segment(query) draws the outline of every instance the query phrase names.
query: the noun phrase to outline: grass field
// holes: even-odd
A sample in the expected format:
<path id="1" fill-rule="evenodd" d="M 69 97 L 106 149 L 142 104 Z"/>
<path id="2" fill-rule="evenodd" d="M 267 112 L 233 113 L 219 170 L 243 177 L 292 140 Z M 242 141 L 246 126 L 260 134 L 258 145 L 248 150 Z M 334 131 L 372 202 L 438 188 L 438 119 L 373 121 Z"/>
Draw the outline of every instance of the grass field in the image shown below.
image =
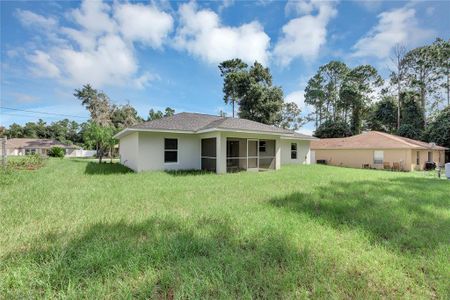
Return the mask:
<path id="1" fill-rule="evenodd" d="M 276 172 L 230 174 L 226 175 L 154 172 L 135 174 L 116 164 L 101 164 L 83 160 L 51 159 L 39 170 L 14 172 L 14 180 L 3 180 L 0 189 L 0 298 L 200 298 L 450 298 L 450 181 L 427 178 L 419 173 L 400 173 L 319 166 L 287 166 Z"/>

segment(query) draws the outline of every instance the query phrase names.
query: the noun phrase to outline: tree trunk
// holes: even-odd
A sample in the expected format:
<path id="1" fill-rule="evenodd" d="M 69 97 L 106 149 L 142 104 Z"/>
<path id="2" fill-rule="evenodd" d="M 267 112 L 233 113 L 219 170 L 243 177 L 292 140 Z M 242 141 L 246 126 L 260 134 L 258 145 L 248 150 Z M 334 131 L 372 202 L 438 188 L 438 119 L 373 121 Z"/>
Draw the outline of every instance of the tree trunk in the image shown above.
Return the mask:
<path id="1" fill-rule="evenodd" d="M 447 106 L 450 106 L 450 76 L 448 73 L 447 76 Z"/>
<path id="2" fill-rule="evenodd" d="M 421 101 L 421 105 L 423 112 L 422 111 L 423 115 L 424 129 L 426 126 L 426 99 L 425 101 L 426 92 L 425 87 L 421 87 L 420 92 Z"/>
<path id="3" fill-rule="evenodd" d="M 234 104 L 235 100 L 233 98 L 232 101 L 232 116 L 234 119 L 235 113 L 235 107 L 234 109 L 235 106 L 235 102 Z"/>
<path id="4" fill-rule="evenodd" d="M 397 99 L 398 97 L 398 101 L 397 118 L 397 130 L 399 129 L 400 125 L 400 114 L 401 108 L 400 91 L 400 83 L 398 79 L 397 93 L 398 93 Z"/>

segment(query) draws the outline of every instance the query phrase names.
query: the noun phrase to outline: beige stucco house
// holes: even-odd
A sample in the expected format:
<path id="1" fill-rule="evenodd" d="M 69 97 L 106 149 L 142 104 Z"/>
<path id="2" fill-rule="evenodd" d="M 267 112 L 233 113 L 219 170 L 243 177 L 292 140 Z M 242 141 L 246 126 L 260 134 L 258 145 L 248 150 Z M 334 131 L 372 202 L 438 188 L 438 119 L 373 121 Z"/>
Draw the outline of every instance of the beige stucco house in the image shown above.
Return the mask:
<path id="1" fill-rule="evenodd" d="M 120 140 L 119 150 L 121 163 L 138 172 L 150 170 L 188 170 L 192 169 L 213 171 L 219 173 L 233 172 L 243 170 L 254 171 L 279 169 L 282 164 L 308 164 L 310 160 L 310 141 L 316 138 L 292 131 L 244 119 L 224 117 L 194 113 L 180 113 L 172 116 L 139 124 L 125 129 L 114 136 Z"/>
<path id="2" fill-rule="evenodd" d="M 73 145 L 68 145 L 52 139 L 45 139 L 23 138 L 13 138 L 6 141 L 6 154 L 9 156 L 20 156 L 24 155 L 33 154 L 47 155 L 48 150 L 53 147 L 59 147 L 65 149 L 65 156 L 74 156 L 80 149 L 80 147 Z"/>
<path id="3" fill-rule="evenodd" d="M 371 131 L 345 138 L 335 138 L 315 140 L 311 142 L 312 160 L 315 162 L 320 162 L 332 165 L 360 168 L 393 168 L 406 171 L 419 170 L 423 170 L 426 162 L 434 162 L 438 165 L 442 166 L 445 162 L 445 151 L 447 148 L 436 145 L 432 143 L 427 143 L 398 136 L 376 131 Z"/>

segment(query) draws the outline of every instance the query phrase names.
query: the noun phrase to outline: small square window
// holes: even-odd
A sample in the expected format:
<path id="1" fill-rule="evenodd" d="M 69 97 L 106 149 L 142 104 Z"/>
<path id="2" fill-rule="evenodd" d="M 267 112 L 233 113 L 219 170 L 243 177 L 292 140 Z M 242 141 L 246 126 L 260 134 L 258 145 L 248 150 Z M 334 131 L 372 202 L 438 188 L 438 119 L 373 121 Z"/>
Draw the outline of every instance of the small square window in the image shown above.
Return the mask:
<path id="1" fill-rule="evenodd" d="M 266 152 L 266 141 L 259 141 L 259 152 Z"/>
<path id="2" fill-rule="evenodd" d="M 178 148 L 178 140 L 176 139 L 165 139 L 165 150 L 177 150 Z"/>
<path id="3" fill-rule="evenodd" d="M 164 160 L 165 163 L 176 163 L 178 161 L 177 158 L 177 151 L 165 151 Z"/>

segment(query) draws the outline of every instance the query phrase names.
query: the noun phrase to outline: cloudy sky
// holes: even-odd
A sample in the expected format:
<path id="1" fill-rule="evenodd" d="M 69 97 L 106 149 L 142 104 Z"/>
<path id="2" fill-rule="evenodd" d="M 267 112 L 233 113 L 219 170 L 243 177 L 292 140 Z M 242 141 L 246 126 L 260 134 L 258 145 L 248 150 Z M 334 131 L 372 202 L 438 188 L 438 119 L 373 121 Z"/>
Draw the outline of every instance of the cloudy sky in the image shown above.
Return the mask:
<path id="1" fill-rule="evenodd" d="M 142 116 L 147 116 L 149 108 L 162 109 L 168 106 L 175 108 L 177 112 L 186 111 L 216 114 L 221 110 L 230 112 L 231 108 L 224 105 L 222 98 L 222 84 L 217 65 L 223 60 L 238 57 L 249 63 L 256 60 L 270 67 L 276 85 L 282 86 L 287 100 L 296 102 L 306 111 L 303 102 L 303 92 L 306 82 L 319 66 L 331 60 L 341 60 L 352 66 L 364 63 L 373 64 L 386 77 L 393 47 L 399 42 L 409 48 L 432 42 L 437 37 L 450 38 L 450 1 L 306 1 L 240 1 L 226 0 L 217 2 L 117 1 L 110 2 L 92 1 L 41 1 L 1 1 L 1 107 L 69 115 L 77 121 L 85 121 L 88 114 L 73 96 L 73 90 L 87 83 L 106 92 L 116 104 L 132 103 Z M 1 109 L 0 124 L 6 126 L 14 122 L 22 124 L 41 118 L 50 123 L 64 116 Z M 313 128 L 308 124 L 302 131 L 310 133 Z"/>

